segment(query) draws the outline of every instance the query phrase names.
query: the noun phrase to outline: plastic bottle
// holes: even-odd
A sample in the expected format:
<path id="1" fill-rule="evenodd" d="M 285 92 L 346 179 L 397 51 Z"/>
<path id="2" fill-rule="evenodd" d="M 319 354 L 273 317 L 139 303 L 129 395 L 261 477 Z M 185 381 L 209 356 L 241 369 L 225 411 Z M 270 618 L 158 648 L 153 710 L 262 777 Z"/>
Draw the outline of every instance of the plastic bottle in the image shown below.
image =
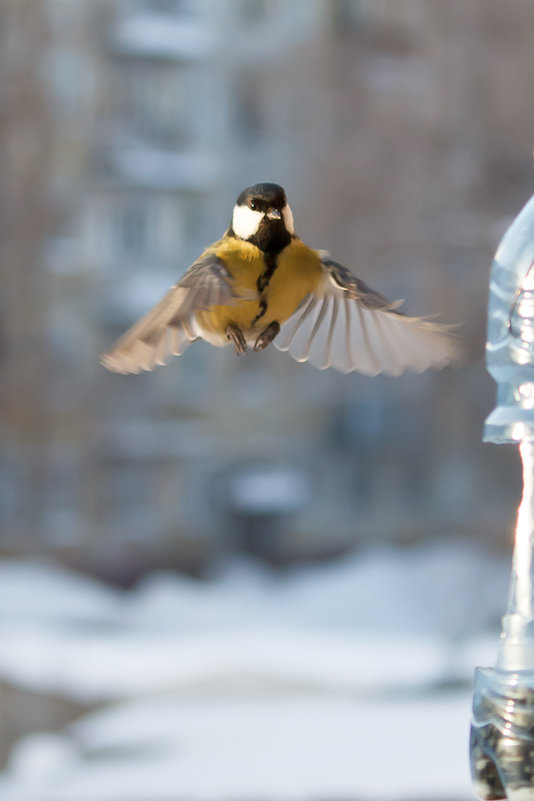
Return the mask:
<path id="1" fill-rule="evenodd" d="M 513 801 L 534 801 L 534 537 L 534 196 L 522 210 L 504 236 L 497 251 L 491 271 L 486 356 L 488 370 L 497 383 L 497 406 L 485 422 L 484 441 L 519 444 L 523 465 L 523 497 L 518 513 L 514 554 L 507 609 L 503 622 L 497 667 L 476 668 L 475 675 L 470 746 L 471 769 L 475 793 L 484 800 L 509 798 Z"/>

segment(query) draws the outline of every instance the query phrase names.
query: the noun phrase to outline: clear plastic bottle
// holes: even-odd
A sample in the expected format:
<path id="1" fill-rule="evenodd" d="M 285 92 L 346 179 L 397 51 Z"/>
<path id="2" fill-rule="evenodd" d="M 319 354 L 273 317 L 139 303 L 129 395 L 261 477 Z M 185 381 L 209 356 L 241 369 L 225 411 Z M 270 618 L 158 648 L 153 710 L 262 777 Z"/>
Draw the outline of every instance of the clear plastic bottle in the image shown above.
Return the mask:
<path id="1" fill-rule="evenodd" d="M 534 441 L 534 197 L 532 197 L 516 218 L 505 234 L 495 255 L 490 278 L 486 356 L 487 368 L 497 383 L 497 406 L 487 419 L 484 432 L 484 440 L 497 443 L 517 443 L 523 440 Z"/>
<path id="2" fill-rule="evenodd" d="M 477 668 L 475 675 L 473 703 L 473 713 L 470 737 L 470 753 L 471 771 L 475 793 L 483 800 L 508 798 L 512 801 L 531 801 L 534 797 L 534 671 L 506 672 L 491 668 Z"/>
<path id="3" fill-rule="evenodd" d="M 484 800 L 509 798 L 513 801 L 534 801 L 534 449 L 534 198 L 530 199 L 504 236 L 497 251 L 491 272 L 488 316 L 487 367 L 497 383 L 497 406 L 485 422 L 484 441 L 519 444 L 523 466 L 523 497 L 518 513 L 514 554 L 507 610 L 505 614 L 496 668 L 477 668 L 475 675 L 470 746 L 471 769 L 475 793 Z"/>

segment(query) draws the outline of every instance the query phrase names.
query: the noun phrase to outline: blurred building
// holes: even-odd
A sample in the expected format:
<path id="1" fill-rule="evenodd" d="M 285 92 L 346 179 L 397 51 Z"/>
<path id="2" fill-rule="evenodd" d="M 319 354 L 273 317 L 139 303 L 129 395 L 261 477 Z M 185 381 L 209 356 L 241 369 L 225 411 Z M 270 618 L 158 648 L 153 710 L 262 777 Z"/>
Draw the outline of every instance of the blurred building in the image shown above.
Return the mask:
<path id="1" fill-rule="evenodd" d="M 0 397 L 4 446 L 0 467 L 0 497 L 4 523 L 1 544 L 5 551 L 56 549 L 66 558 L 125 579 L 147 566 L 166 561 L 193 568 L 212 555 L 237 548 L 280 560 L 328 555 L 372 538 L 410 541 L 443 530 L 500 538 L 517 497 L 519 474 L 512 456 L 480 445 L 482 422 L 495 394 L 481 364 L 488 267 L 507 214 L 514 214 L 529 194 L 526 166 L 530 148 L 526 105 L 532 8 L 517 0 L 511 14 L 505 2 L 443 3 L 329 0 L 97 0 L 4 0 L 0 10 L 0 67 L 3 77 L 0 161 L 5 178 L 1 209 L 0 266 L 5 291 L 0 339 L 3 374 Z M 98 364 L 99 354 L 175 281 L 203 247 L 226 229 L 236 193 L 257 180 L 274 180 L 286 185 L 301 236 L 313 245 L 327 248 L 388 296 L 408 298 L 410 314 L 444 312 L 447 321 L 463 321 L 471 362 L 464 370 L 391 379 L 319 373 L 274 351 L 243 358 L 197 343 L 164 370 L 131 378 L 108 374 Z M 502 103 L 516 126 L 502 124 Z"/>

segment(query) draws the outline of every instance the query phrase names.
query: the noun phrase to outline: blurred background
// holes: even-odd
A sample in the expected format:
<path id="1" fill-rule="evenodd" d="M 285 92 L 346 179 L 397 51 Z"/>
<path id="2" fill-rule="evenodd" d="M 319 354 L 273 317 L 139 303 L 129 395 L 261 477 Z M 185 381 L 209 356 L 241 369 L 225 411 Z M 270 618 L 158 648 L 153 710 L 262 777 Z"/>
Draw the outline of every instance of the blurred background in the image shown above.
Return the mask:
<path id="1" fill-rule="evenodd" d="M 488 275 L 493 253 L 505 229 L 533 191 L 531 87 L 534 7 L 526 0 L 144 0 L 0 0 L 0 429 L 0 628 L 0 796 L 6 800 L 212 798 L 469 798 L 465 749 L 470 677 L 497 638 L 505 598 L 515 513 L 522 489 L 516 449 L 481 444 L 482 427 L 496 394 L 483 362 Z M 325 250 L 389 298 L 405 298 L 405 312 L 459 324 L 467 358 L 462 368 L 393 378 L 318 372 L 272 349 L 243 357 L 198 343 L 164 369 L 137 376 L 114 376 L 99 366 L 99 355 L 181 275 L 203 248 L 224 232 L 240 189 L 263 179 L 285 186 L 301 238 Z M 382 767 L 389 722 L 410 719 L 429 753 L 414 759 L 401 750 L 388 785 Z M 376 743 L 359 741 L 362 717 L 376 720 Z"/>

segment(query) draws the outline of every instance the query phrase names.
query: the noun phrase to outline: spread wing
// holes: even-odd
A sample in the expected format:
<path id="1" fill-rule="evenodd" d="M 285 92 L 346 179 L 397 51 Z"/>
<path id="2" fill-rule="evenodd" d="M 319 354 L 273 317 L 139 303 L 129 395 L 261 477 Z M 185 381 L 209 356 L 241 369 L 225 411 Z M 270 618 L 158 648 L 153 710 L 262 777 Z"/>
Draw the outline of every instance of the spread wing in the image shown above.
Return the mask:
<path id="1" fill-rule="evenodd" d="M 405 316 L 397 310 L 400 302 L 391 302 L 370 288 L 343 266 L 333 261 L 325 254 L 321 254 L 324 279 L 317 291 L 307 296 L 281 330 L 274 344 L 279 350 L 287 351 L 299 362 L 307 361 L 322 370 L 330 366 L 346 373 L 356 370 L 373 376 L 381 372 L 397 376 L 406 369 L 421 372 L 430 367 L 441 368 L 458 358 L 459 352 L 457 341 L 446 326 L 441 326 L 424 319 Z"/>
<path id="2" fill-rule="evenodd" d="M 102 356 L 101 362 L 107 369 L 121 373 L 138 373 L 142 370 L 152 370 L 157 364 L 165 364 L 169 356 L 182 354 L 190 343 L 200 337 L 194 326 L 194 316 L 197 311 L 219 304 L 228 305 L 240 297 L 234 290 L 231 279 L 224 265 L 213 252 L 203 255 L 191 265 L 179 282 L 169 289 L 160 302 L 136 323 L 118 340 L 110 351 Z"/>

